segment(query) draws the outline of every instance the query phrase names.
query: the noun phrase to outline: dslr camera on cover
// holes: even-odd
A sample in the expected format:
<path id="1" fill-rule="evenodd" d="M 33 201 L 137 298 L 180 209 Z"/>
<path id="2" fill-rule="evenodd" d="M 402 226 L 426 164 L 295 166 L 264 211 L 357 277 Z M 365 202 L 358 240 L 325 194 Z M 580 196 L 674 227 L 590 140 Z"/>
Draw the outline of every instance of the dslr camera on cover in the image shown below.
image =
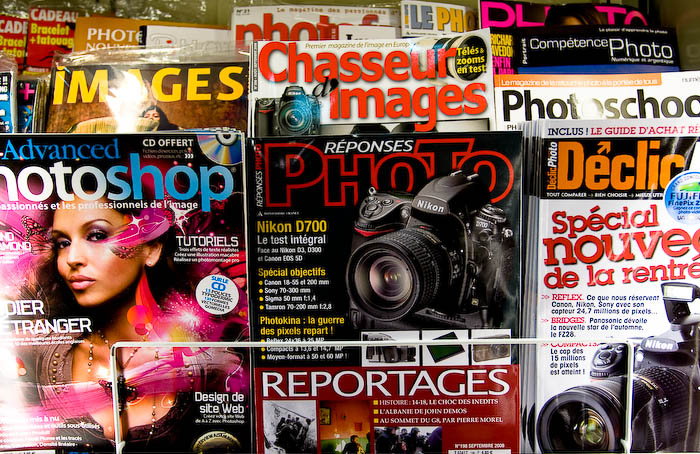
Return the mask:
<path id="1" fill-rule="evenodd" d="M 320 123 L 320 105 L 317 98 L 306 94 L 303 88 L 299 86 L 287 86 L 280 98 L 261 98 L 256 101 L 255 110 L 255 137 L 307 135 L 319 135 Z"/>
<path id="2" fill-rule="evenodd" d="M 499 326 L 503 318 L 502 308 L 506 295 L 505 285 L 513 264 L 514 234 L 503 210 L 489 203 L 489 193 L 476 174 L 469 175 L 459 171 L 433 179 L 414 196 L 407 193 L 370 191 L 368 196 L 360 203 L 352 249 L 346 270 L 346 283 L 350 298 L 350 316 L 354 329 L 410 329 L 430 327 L 477 328 Z"/>
<path id="3" fill-rule="evenodd" d="M 671 324 L 670 330 L 661 335 L 644 338 L 634 351 L 632 410 L 632 452 L 695 452 L 700 450 L 698 419 L 700 415 L 700 368 L 698 352 L 700 317 L 690 313 L 688 304 L 700 297 L 700 287 L 685 283 L 665 283 L 661 285 L 668 320 Z M 592 383 L 571 388 L 549 399 L 540 411 L 537 423 L 538 444 L 543 452 L 591 452 L 595 451 L 616 452 L 624 451 L 619 439 L 624 438 L 626 399 L 626 362 L 627 346 L 623 344 L 608 344 L 600 347 L 594 356 L 591 369 Z"/>

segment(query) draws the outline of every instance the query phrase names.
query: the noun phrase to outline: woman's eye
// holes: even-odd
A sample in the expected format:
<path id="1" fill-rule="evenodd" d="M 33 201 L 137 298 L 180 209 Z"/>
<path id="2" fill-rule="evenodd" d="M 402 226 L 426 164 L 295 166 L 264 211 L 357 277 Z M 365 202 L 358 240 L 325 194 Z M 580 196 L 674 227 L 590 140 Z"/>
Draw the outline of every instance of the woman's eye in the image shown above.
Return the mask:
<path id="1" fill-rule="evenodd" d="M 55 239 L 54 241 L 54 245 L 56 249 L 62 249 L 67 247 L 70 245 L 70 241 L 66 239 Z"/>
<path id="2" fill-rule="evenodd" d="M 108 236 L 106 232 L 100 230 L 96 230 L 88 233 L 87 238 L 90 241 L 102 241 L 108 238 Z"/>

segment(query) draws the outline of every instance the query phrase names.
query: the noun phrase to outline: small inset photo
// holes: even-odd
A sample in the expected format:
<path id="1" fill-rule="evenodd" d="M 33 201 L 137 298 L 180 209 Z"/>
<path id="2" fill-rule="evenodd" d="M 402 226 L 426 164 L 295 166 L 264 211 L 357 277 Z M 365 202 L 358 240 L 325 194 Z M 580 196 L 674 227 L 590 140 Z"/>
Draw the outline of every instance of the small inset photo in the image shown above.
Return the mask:
<path id="1" fill-rule="evenodd" d="M 399 341 L 420 341 L 420 331 L 389 331 L 387 332 L 363 332 L 361 337 L 362 341 L 382 342 L 382 345 L 362 346 L 362 366 L 384 366 L 388 364 L 411 365 L 420 365 L 420 354 L 418 346 L 414 345 L 402 345 Z M 398 341 L 396 344 L 389 341 Z"/>
<path id="2" fill-rule="evenodd" d="M 266 454 L 306 453 L 315 454 L 317 443 L 317 424 L 316 401 L 290 400 L 284 401 L 263 401 L 263 426 L 265 450 Z"/>
<path id="3" fill-rule="evenodd" d="M 321 400 L 319 404 L 319 433 L 321 452 L 323 454 L 371 453 L 370 444 L 370 405 L 369 401 L 357 399 L 330 401 Z"/>
<path id="4" fill-rule="evenodd" d="M 508 343 L 498 343 L 498 339 L 511 339 L 511 334 L 509 329 L 480 329 L 471 331 L 471 339 L 492 339 L 493 343 L 474 345 L 470 345 L 472 365 L 506 365 L 511 364 L 511 345 Z"/>
<path id="5" fill-rule="evenodd" d="M 422 335 L 422 341 L 439 341 L 456 340 L 454 344 L 423 345 L 423 365 L 469 365 L 468 351 L 464 344 L 468 340 L 469 335 L 467 330 L 423 330 Z"/>
<path id="6" fill-rule="evenodd" d="M 374 431 L 374 445 L 376 454 L 391 454 L 395 453 L 416 454 L 442 454 L 442 426 L 395 426 L 379 427 L 375 426 Z"/>

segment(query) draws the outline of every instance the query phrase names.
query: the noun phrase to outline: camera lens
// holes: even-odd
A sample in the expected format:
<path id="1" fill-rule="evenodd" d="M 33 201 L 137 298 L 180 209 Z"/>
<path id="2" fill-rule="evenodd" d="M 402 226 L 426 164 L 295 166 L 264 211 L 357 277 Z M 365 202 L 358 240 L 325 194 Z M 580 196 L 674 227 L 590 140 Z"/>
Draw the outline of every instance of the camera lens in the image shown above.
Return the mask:
<path id="1" fill-rule="evenodd" d="M 622 393 L 626 377 L 616 376 L 589 385 L 572 388 L 550 399 L 541 410 L 537 426 L 539 443 L 543 452 L 576 451 L 622 451 L 618 440 L 623 436 L 622 427 L 624 408 Z M 695 412 L 698 402 L 697 392 L 690 377 L 683 372 L 673 368 L 655 366 L 638 370 L 633 377 L 632 427 L 632 452 L 655 452 L 660 450 L 689 451 L 697 450 L 692 441 L 697 422 Z"/>
<path id="2" fill-rule="evenodd" d="M 538 441 L 543 452 L 580 451 L 584 452 L 601 451 L 613 452 L 622 450 L 618 441 L 622 432 L 624 408 L 621 401 L 623 377 L 616 377 L 594 384 L 572 388 L 550 399 L 541 410 L 537 426 L 538 432 Z"/>
<path id="3" fill-rule="evenodd" d="M 279 125 L 282 135 L 304 134 L 313 125 L 313 114 L 307 103 L 299 101 L 290 101 L 281 106 L 279 114 Z"/>
<path id="4" fill-rule="evenodd" d="M 406 228 L 377 237 L 364 243 L 353 252 L 348 263 L 346 280 L 351 296 L 358 306 L 371 316 L 386 321 L 396 320 L 423 307 L 430 305 L 434 306 L 436 298 L 447 283 L 445 270 L 449 270 L 447 253 L 436 236 L 426 229 Z"/>
<path id="5" fill-rule="evenodd" d="M 608 434 L 603 417 L 593 410 L 588 410 L 583 413 L 579 419 L 574 425 L 574 429 L 573 433 L 576 443 L 581 446 L 586 446 L 586 449 L 598 449 L 606 445 Z"/>
<path id="6" fill-rule="evenodd" d="M 413 286 L 412 276 L 409 268 L 401 259 L 393 256 L 386 256 L 378 259 L 370 265 L 369 274 L 369 280 L 372 291 L 382 298 L 390 302 L 405 301 L 411 293 Z"/>

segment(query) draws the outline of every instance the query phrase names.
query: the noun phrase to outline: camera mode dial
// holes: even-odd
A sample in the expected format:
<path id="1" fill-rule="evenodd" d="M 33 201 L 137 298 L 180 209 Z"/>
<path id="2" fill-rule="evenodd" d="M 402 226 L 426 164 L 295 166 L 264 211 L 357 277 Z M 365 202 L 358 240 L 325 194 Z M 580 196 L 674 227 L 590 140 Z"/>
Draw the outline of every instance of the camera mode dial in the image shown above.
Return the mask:
<path id="1" fill-rule="evenodd" d="M 590 374 L 592 378 L 606 378 L 610 376 L 617 375 L 624 373 L 625 367 L 626 353 L 627 349 L 625 344 L 603 344 L 597 351 L 592 361 L 592 366 Z"/>

